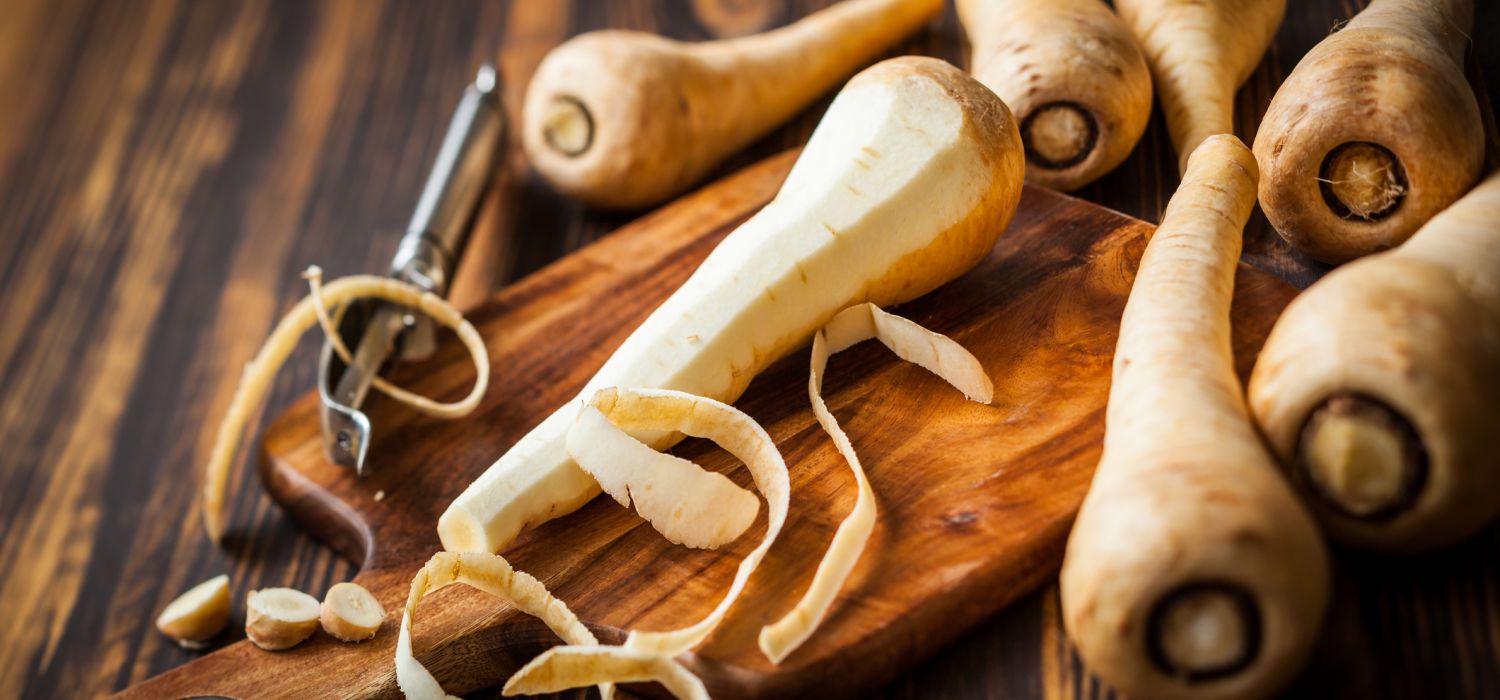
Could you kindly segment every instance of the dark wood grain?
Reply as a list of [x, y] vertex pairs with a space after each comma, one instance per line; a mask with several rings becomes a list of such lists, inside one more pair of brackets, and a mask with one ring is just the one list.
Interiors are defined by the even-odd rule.
[[[795, 353], [762, 374], [736, 404], [764, 426], [792, 466], [792, 510], [785, 529], [721, 631], [689, 658], [716, 697], [845, 697], [867, 692], [1055, 575], [1069, 528], [1098, 460], [1116, 329], [1150, 225], [1043, 189], [1027, 188], [1016, 218], [995, 250], [970, 273], [897, 311], [966, 345], [999, 380], [994, 407], [981, 408], [872, 343], [835, 362], [824, 396], [858, 445], [881, 511], [871, 544], [840, 603], [813, 638], [778, 667], [757, 650], [757, 630], [786, 612], [806, 585], [854, 496], [852, 475], [806, 407], [806, 353]], [[395, 612], [403, 604], [411, 577], [438, 548], [434, 523], [442, 508], [542, 417], [575, 395], [620, 342], [692, 272], [722, 236], [773, 196], [793, 160], [789, 153], [745, 169], [544, 268], [472, 311], [497, 371], [484, 404], [464, 421], [435, 422], [383, 401], [371, 401], [371, 420], [380, 427], [368, 479], [325, 460], [314, 394], [306, 395], [266, 428], [263, 473], [269, 492], [312, 533], [363, 565], [356, 578]], [[673, 546], [640, 519], [606, 498], [584, 508], [527, 534], [504, 552], [509, 562], [541, 579], [605, 640], [622, 640], [627, 628], [669, 629], [712, 609], [756, 538], [747, 536], [713, 553]], [[125, 698], [221, 694], [236, 697], [386, 696], [394, 693], [391, 658], [398, 616], [393, 612], [378, 640], [360, 645], [317, 643], [273, 656], [242, 642], [130, 690]], [[449, 690], [462, 692], [494, 686], [552, 641], [538, 623], [482, 595], [453, 595], [426, 605], [416, 644]], [[1269, 327], [1296, 290], [1268, 273], [1242, 266], [1234, 309], [1237, 365], [1246, 375]], [[473, 375], [465, 352], [452, 340], [431, 362], [397, 373], [423, 395], [463, 394]], [[748, 475], [726, 456], [697, 442], [673, 450], [748, 485]]]
[[[480, 60], [500, 53], [507, 108], [514, 116], [528, 74], [547, 49], [574, 33], [610, 26], [640, 28], [689, 39], [748, 33], [804, 15], [828, 0], [655, 0], [402, 3], [358, 0], [339, 2], [4, 0], [0, 2], [0, 392], [0, 634], [0, 697], [85, 697], [106, 693], [196, 658], [159, 636], [150, 626], [156, 612], [182, 588], [222, 571], [233, 574], [237, 600], [251, 586], [292, 585], [316, 592], [353, 575], [353, 565], [307, 537], [259, 491], [252, 468], [237, 471], [236, 538], [224, 551], [208, 545], [194, 516], [197, 471], [208, 453], [208, 420], [224, 411], [239, 372], [280, 312], [304, 292], [295, 274], [314, 261], [336, 274], [381, 269], [395, 246], [457, 91]], [[1320, 651], [1293, 694], [1346, 697], [1500, 696], [1500, 534], [1493, 528], [1454, 550], [1412, 560], [1338, 554], [1338, 595]], [[1080, 666], [1061, 634], [1053, 591], [1045, 591], [994, 617], [888, 688], [888, 697], [1095, 697], [1105, 692]], [[632, 219], [589, 211], [550, 192], [513, 156], [479, 227], [476, 254], [465, 264], [456, 294], [471, 302]], [[1273, 50], [1239, 96], [1240, 133], [1250, 134], [1272, 91], [1298, 58], [1362, 0], [1293, 0]], [[1137, 151], [1117, 172], [1079, 193], [1083, 198], [1155, 221], [1177, 178], [1158, 114]], [[1303, 285], [1323, 271], [1288, 253], [1257, 215], [1248, 233], [1247, 260]], [[1479, 1], [1474, 74], [1500, 75], [1500, 5]], [[724, 165], [723, 174], [804, 141], [826, 101]], [[952, 9], [901, 49], [960, 61], [965, 51]], [[279, 411], [312, 384], [313, 351], [310, 341], [279, 380], [267, 411]]]

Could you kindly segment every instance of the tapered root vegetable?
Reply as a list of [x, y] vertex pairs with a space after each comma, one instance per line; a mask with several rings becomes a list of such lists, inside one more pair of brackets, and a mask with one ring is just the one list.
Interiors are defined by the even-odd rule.
[[367, 640], [374, 637], [385, 617], [385, 609], [367, 589], [351, 582], [342, 582], [330, 587], [320, 607], [320, 621], [325, 632], [342, 641], [350, 642]]
[[1061, 601], [1066, 628], [1086, 663], [1126, 696], [1161, 698], [1235, 698], [1267, 695], [1287, 680], [1305, 660], [1321, 622], [1329, 588], [1326, 554], [1315, 525], [1282, 477], [1251, 424], [1232, 362], [1229, 310], [1242, 230], [1254, 204], [1256, 167], [1252, 154], [1234, 136], [1209, 137], [1192, 155], [1186, 173], [1144, 255], [1122, 319], [1107, 410], [1103, 455], [1069, 540], [1061, 577]]
[[226, 414], [220, 423], [206, 468], [202, 497], [202, 511], [206, 533], [216, 542], [220, 539], [225, 523], [224, 505], [228, 488], [230, 470], [246, 426], [253, 417], [252, 412], [268, 391], [275, 374], [290, 355], [303, 333], [321, 322], [326, 330], [330, 325], [326, 308], [365, 298], [374, 298], [402, 305], [429, 316], [454, 331], [468, 350], [476, 368], [476, 381], [468, 395], [456, 402], [441, 403], [394, 386], [382, 378], [376, 377], [372, 386], [398, 400], [434, 417], [451, 418], [465, 416], [477, 407], [488, 385], [489, 359], [483, 340], [471, 324], [447, 301], [415, 286], [392, 278], [362, 275], [339, 278], [325, 287], [321, 285], [321, 270], [313, 265], [305, 274], [313, 290], [281, 319], [256, 355], [247, 365]]
[[1365, 10], [1307, 54], [1279, 88], [1262, 122], [1253, 146], [1264, 175], [1259, 200], [1270, 222], [1290, 244], [1318, 259], [1338, 263], [1398, 245], [1434, 215], [1456, 200], [1478, 179], [1482, 165], [1485, 137], [1477, 100], [1464, 74], [1463, 62], [1473, 15], [1473, 0], [1374, 0]]
[[1027, 155], [1027, 181], [1066, 192], [1077, 189], [1108, 173], [1127, 157], [1143, 133], [1151, 111], [1152, 90], [1150, 73], [1144, 58], [1128, 28], [1101, 0], [959, 0], [957, 7], [973, 48], [971, 72], [1005, 102], [1018, 119]]
[[207, 642], [219, 633], [227, 624], [230, 615], [231, 605], [228, 575], [220, 575], [198, 584], [175, 599], [161, 612], [156, 621], [157, 629], [185, 648], [192, 649], [202, 649], [208, 647]]
[[[887, 60], [855, 76], [834, 100], [775, 199], [721, 242], [693, 275], [632, 334], [585, 387], [578, 400], [568, 402], [510, 449], [451, 504], [438, 523], [442, 543], [449, 550], [500, 551], [523, 529], [574, 510], [600, 492], [598, 484], [569, 459], [564, 443], [580, 405], [601, 388], [615, 386], [672, 389], [725, 402], [736, 400], [760, 370], [804, 344], [840, 310], [865, 301], [887, 306], [920, 296], [969, 269], [988, 253], [1016, 208], [1024, 175], [1023, 154], [1017, 128], [1004, 104], [979, 83], [953, 67], [936, 59], [910, 57]], [[658, 450], [670, 445], [670, 434], [634, 436]]]
[[303, 592], [288, 588], [269, 588], [250, 592], [247, 599], [246, 635], [255, 645], [266, 650], [283, 650], [296, 646], [313, 634], [319, 625], [320, 607], [318, 600]]
[[1114, 7], [1138, 39], [1148, 61], [1180, 166], [1185, 171], [1189, 156], [1209, 135], [1234, 133], [1234, 99], [1237, 89], [1252, 74], [1280, 24], [1287, 0], [1116, 0]]
[[790, 25], [756, 36], [702, 43], [684, 43], [641, 32], [610, 30], [581, 35], [556, 48], [541, 62], [528, 87], [523, 114], [523, 145], [533, 166], [560, 191], [602, 208], [635, 208], [654, 204], [684, 190], [729, 156], [804, 109], [819, 96], [928, 21], [941, 10], [942, 0], [847, 0]]
[[1410, 240], [1394, 250], [1366, 258], [1334, 271], [1293, 302], [1279, 319], [1260, 356], [1249, 385], [1250, 406], [1265, 435], [1334, 539], [1373, 549], [1408, 551], [1443, 546], [1473, 533], [1500, 513], [1500, 470], [1496, 466], [1494, 439], [1500, 420], [1500, 176], [1493, 176], [1422, 227]]

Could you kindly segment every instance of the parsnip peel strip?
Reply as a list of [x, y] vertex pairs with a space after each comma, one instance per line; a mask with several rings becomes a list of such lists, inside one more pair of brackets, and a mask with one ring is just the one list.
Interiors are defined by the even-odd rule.
[[[268, 391], [271, 380], [293, 350], [302, 335], [326, 316], [325, 304], [335, 306], [364, 298], [378, 298], [411, 308], [454, 330], [469, 351], [476, 368], [476, 380], [469, 394], [457, 403], [443, 404], [385, 385], [397, 392], [390, 395], [431, 415], [450, 418], [466, 415], [477, 407], [487, 387], [490, 369], [487, 350], [476, 329], [465, 320], [460, 312], [440, 297], [393, 278], [365, 275], [357, 275], [337, 279], [301, 300], [277, 324], [255, 357], [247, 365], [225, 416], [219, 426], [207, 466], [203, 495], [203, 513], [206, 530], [212, 540], [219, 541], [224, 525], [224, 504], [231, 465], [243, 433], [252, 416], [252, 412]], [[309, 278], [321, 275], [315, 266], [308, 271]]]
[[[588, 402], [607, 420], [575, 427], [568, 440], [617, 443], [621, 438], [634, 441], [627, 433], [646, 431], [675, 431], [713, 441], [747, 465], [756, 486], [768, 503], [767, 529], [760, 544], [742, 560], [730, 588], [716, 608], [694, 625], [671, 631], [632, 631], [624, 644], [631, 649], [676, 657], [701, 643], [723, 619], [783, 527], [789, 507], [789, 476], [784, 460], [766, 431], [746, 414], [722, 402], [677, 391], [653, 389], [603, 389]], [[579, 452], [580, 465], [591, 473], [609, 468], [593, 460], [615, 458], [592, 450]], [[673, 457], [660, 453], [653, 453], [662, 464]]]
[[592, 404], [586, 404], [579, 411], [574, 428], [569, 432], [566, 445], [569, 455], [600, 484], [603, 491], [627, 508], [634, 504], [638, 514], [671, 542], [695, 548], [715, 548], [736, 538], [752, 525], [759, 508], [759, 499], [720, 473], [706, 471], [689, 461], [657, 451], [614, 428], [602, 412]]
[[707, 700], [709, 696], [701, 680], [672, 658], [662, 654], [615, 646], [560, 646], [549, 649], [517, 672], [505, 685], [502, 692], [506, 696], [552, 693], [597, 684], [606, 679], [618, 683], [655, 681], [666, 688], [673, 696], [682, 700]]
[[993, 386], [978, 360], [955, 341], [868, 303], [848, 308], [837, 315], [814, 336], [808, 390], [815, 416], [852, 469], [858, 492], [854, 507], [837, 530], [805, 594], [787, 615], [760, 630], [759, 646], [768, 659], [778, 664], [810, 637], [826, 615], [860, 557], [877, 520], [874, 493], [850, 441], [822, 399], [822, 383], [829, 357], [867, 339], [878, 339], [901, 358], [924, 367], [960, 390], [971, 400], [987, 404], [993, 400]]
[[[398, 685], [408, 700], [446, 700], [453, 697], [445, 693], [436, 679], [414, 656], [411, 637], [416, 608], [426, 594], [454, 583], [463, 583], [507, 601], [523, 612], [539, 619], [568, 644], [592, 648], [598, 645], [597, 640], [562, 601], [552, 596], [541, 582], [524, 572], [516, 571], [499, 555], [476, 552], [440, 552], [432, 557], [413, 579], [399, 631], [395, 662]], [[612, 699], [613, 685], [607, 682], [590, 682], [599, 686], [603, 700]]]

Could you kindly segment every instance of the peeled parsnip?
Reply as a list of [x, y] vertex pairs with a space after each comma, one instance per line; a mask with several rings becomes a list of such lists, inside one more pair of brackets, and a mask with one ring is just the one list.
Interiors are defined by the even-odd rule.
[[1061, 604], [1067, 632], [1089, 666], [1126, 696], [1160, 698], [1236, 698], [1268, 695], [1301, 667], [1320, 625], [1329, 590], [1326, 554], [1316, 526], [1283, 479], [1250, 422], [1233, 366], [1229, 310], [1243, 227], [1255, 202], [1256, 166], [1251, 152], [1231, 135], [1207, 138], [1191, 156], [1183, 179], [1143, 257], [1122, 319], [1108, 404], [1103, 455], [1068, 542], [1061, 578]]
[[1182, 170], [1186, 170], [1188, 157], [1203, 140], [1215, 134], [1234, 134], [1233, 115], [1235, 91], [1252, 74], [1280, 24], [1287, 0], [1115, 0], [1115, 9], [1134, 33], [1145, 52]]
[[1500, 176], [1493, 176], [1431, 220], [1402, 246], [1335, 270], [1292, 303], [1274, 327], [1249, 383], [1250, 406], [1265, 434], [1332, 536], [1346, 543], [1373, 549], [1412, 551], [1449, 544], [1471, 534], [1500, 514], [1500, 472], [1493, 445], [1500, 419]]
[[1027, 155], [1027, 181], [1066, 192], [1082, 187], [1117, 167], [1129, 154], [1143, 133], [1151, 111], [1151, 75], [1143, 56], [1128, 28], [1101, 0], [958, 0], [957, 8], [973, 47], [971, 72], [1004, 101], [1018, 119]]
[[688, 44], [641, 32], [609, 30], [584, 34], [557, 47], [542, 61], [528, 86], [522, 121], [523, 146], [533, 166], [558, 190], [596, 206], [621, 209], [651, 206], [688, 188], [729, 156], [795, 115], [832, 87], [931, 19], [941, 10], [942, 0], [847, 0], [793, 24], [748, 38]]
[[[1017, 206], [1025, 171], [1018, 129], [1005, 105], [981, 84], [947, 63], [929, 58], [906, 57], [884, 61], [854, 77], [832, 103], [774, 200], [724, 239], [692, 276], [626, 340], [579, 394], [526, 435], [461, 494], [440, 518], [438, 532], [448, 551], [500, 551], [523, 529], [575, 510], [599, 493], [599, 486], [569, 458], [564, 443], [582, 401], [605, 387], [672, 389], [727, 402], [737, 399], [760, 370], [804, 344], [839, 311], [863, 301], [889, 306], [920, 296], [966, 271], [987, 255]], [[658, 450], [670, 445], [670, 435], [635, 435]]]
[[1473, 17], [1473, 0], [1377, 0], [1305, 56], [1276, 93], [1256, 135], [1254, 149], [1265, 176], [1260, 185], [1260, 200], [1270, 222], [1291, 245], [1322, 261], [1338, 263], [1400, 244], [1429, 219], [1461, 196], [1480, 177], [1485, 139], [1478, 103], [1464, 74], [1463, 63]]

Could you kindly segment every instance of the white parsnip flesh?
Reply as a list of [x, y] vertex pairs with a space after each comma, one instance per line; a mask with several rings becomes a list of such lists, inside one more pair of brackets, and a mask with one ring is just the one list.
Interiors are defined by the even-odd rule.
[[[580, 400], [611, 386], [672, 389], [731, 403], [761, 369], [802, 345], [840, 310], [862, 302], [891, 305], [920, 296], [966, 271], [986, 255], [1016, 209], [1025, 171], [1018, 129], [1005, 105], [982, 85], [949, 64], [930, 58], [905, 57], [882, 62], [856, 76], [837, 96], [775, 199], [720, 244], [697, 271], [626, 340], [581, 393]], [[520, 440], [449, 506], [437, 528], [446, 550], [499, 552], [523, 529], [573, 511], [599, 493], [599, 485], [569, 458], [564, 443], [582, 401], [570, 401]], [[670, 434], [635, 435], [656, 449], [670, 445]]]
[[247, 599], [246, 633], [251, 642], [263, 649], [275, 651], [294, 647], [312, 635], [319, 626], [320, 606], [318, 600], [303, 592], [289, 588], [268, 588], [250, 592]]
[[385, 617], [385, 609], [367, 589], [355, 583], [342, 582], [332, 586], [326, 594], [320, 609], [320, 621], [325, 632], [342, 641], [350, 642], [367, 640], [374, 637]]
[[157, 629], [185, 648], [202, 649], [207, 647], [207, 642], [221, 631], [227, 624], [231, 610], [231, 604], [228, 575], [220, 575], [198, 584], [169, 603], [156, 620]]

